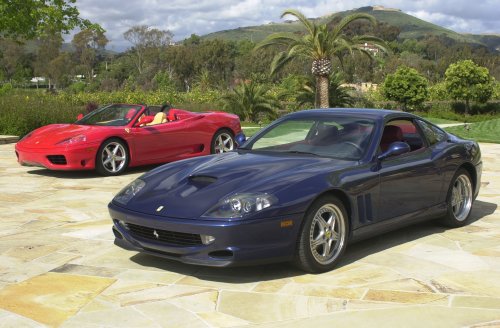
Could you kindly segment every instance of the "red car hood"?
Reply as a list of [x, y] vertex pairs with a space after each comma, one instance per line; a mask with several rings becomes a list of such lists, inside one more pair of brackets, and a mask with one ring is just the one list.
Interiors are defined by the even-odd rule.
[[33, 131], [30, 136], [21, 141], [22, 145], [28, 147], [38, 147], [42, 148], [47, 147], [52, 147], [63, 140], [84, 134], [89, 142], [89, 136], [95, 133], [95, 131], [102, 127], [72, 124], [52, 124], [40, 128]]

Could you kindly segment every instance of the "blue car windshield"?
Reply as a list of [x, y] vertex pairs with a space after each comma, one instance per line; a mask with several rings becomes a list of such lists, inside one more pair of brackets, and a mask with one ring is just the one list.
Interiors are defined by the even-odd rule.
[[255, 138], [249, 145], [245, 145], [245, 148], [257, 151], [291, 153], [335, 158], [349, 160], [359, 160], [365, 153], [370, 143], [374, 128], [375, 122], [365, 118], [356, 118], [344, 116], [334, 116], [328, 115], [323, 117], [302, 119], [292, 119], [284, 120], [264, 131]]
[[136, 105], [114, 104], [103, 107], [97, 109], [88, 114], [81, 119], [76, 122], [76, 124], [87, 125], [116, 126], [124, 126], [128, 124], [140, 111], [142, 106]]

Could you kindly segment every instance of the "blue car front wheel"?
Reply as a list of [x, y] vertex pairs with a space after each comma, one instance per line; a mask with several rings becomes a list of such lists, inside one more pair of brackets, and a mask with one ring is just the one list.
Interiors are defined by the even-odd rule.
[[315, 201], [306, 214], [304, 218], [304, 222], [297, 245], [297, 251], [295, 263], [300, 268], [308, 272], [317, 273], [331, 270], [338, 262], [346, 248], [349, 228], [349, 223], [345, 208], [341, 201], [335, 197], [331, 196], [324, 196]]

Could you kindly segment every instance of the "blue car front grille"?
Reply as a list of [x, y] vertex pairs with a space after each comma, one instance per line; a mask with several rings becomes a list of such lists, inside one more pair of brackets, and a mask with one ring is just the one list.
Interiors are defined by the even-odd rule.
[[195, 246], [202, 245], [200, 234], [196, 234], [177, 232], [164, 230], [147, 227], [128, 223], [126, 225], [130, 232], [133, 237], [137, 237], [154, 241], [158, 241], [173, 245], [180, 246]]

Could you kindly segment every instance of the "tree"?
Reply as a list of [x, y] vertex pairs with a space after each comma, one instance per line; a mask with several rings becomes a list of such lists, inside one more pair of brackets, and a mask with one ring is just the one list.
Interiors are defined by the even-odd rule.
[[276, 112], [275, 111], [278, 107], [278, 102], [272, 95], [268, 93], [269, 88], [265, 85], [258, 84], [252, 80], [248, 82], [242, 82], [230, 93], [223, 97], [224, 109], [244, 117], [244, 121], [250, 121], [257, 122], [260, 114], [264, 114], [271, 118], [274, 118]]
[[488, 101], [493, 94], [494, 87], [493, 78], [491, 77], [487, 68], [479, 66], [471, 60], [463, 60], [450, 65], [445, 73], [445, 81], [447, 90], [452, 98], [465, 101], [465, 114], [470, 113], [470, 101], [477, 101], [483, 103]]
[[308, 20], [301, 12], [294, 10], [286, 10], [281, 17], [288, 15], [296, 17], [306, 29], [305, 35], [299, 35], [292, 33], [275, 33], [269, 36], [263, 41], [257, 45], [256, 49], [273, 45], [283, 46], [287, 49], [281, 52], [275, 57], [271, 66], [271, 71], [274, 72], [282, 67], [293, 59], [299, 57], [306, 58], [312, 61], [311, 72], [316, 79], [317, 107], [325, 108], [329, 107], [329, 77], [332, 71], [332, 58], [337, 57], [342, 58], [346, 52], [351, 52], [354, 50], [362, 52], [370, 56], [372, 54], [364, 48], [366, 42], [383, 50], [385, 50], [384, 42], [378, 38], [370, 36], [356, 36], [351, 38], [344, 36], [343, 31], [351, 22], [359, 20], [367, 20], [375, 25], [376, 22], [373, 16], [363, 13], [358, 13], [346, 16], [336, 25], [330, 30], [326, 24], [317, 24], [316, 22]]
[[0, 4], [0, 33], [4, 36], [12, 37], [16, 38], [20, 37], [30, 39], [43, 34], [46, 30], [51, 30], [55, 32], [63, 32], [67, 33], [76, 27], [89, 28], [94, 28], [98, 26], [89, 21], [79, 18], [79, 10], [73, 5], [77, 0], [3, 0]]
[[[334, 73], [332, 72], [329, 78], [329, 102], [330, 106], [335, 107], [348, 107], [354, 105], [354, 98], [348, 93], [354, 89], [351, 87], [342, 86], [342, 80], [340, 72]], [[297, 96], [296, 96], [299, 106], [306, 105], [310, 106], [314, 106], [315, 102], [316, 94], [316, 79], [310, 79], [305, 82], [297, 92]]]
[[49, 89], [51, 88], [52, 70], [49, 64], [53, 60], [59, 56], [61, 46], [63, 42], [63, 39], [60, 33], [56, 32], [48, 32], [38, 38], [38, 47], [36, 59], [34, 65], [36, 75], [42, 77], [48, 78], [49, 85]]
[[[143, 72], [145, 56], [148, 50], [154, 49], [164, 48], [169, 45], [173, 37], [173, 33], [168, 30], [160, 30], [153, 28], [151, 28], [147, 25], [138, 25], [132, 27], [123, 34], [125, 39], [131, 43], [132, 43], [136, 59], [136, 66], [140, 75]], [[158, 58], [157, 53], [156, 56], [151, 56]]]
[[12, 40], [6, 39], [0, 39], [0, 69], [3, 70], [3, 74], [6, 79], [12, 79], [20, 65], [20, 59], [23, 55], [24, 51], [23, 47], [18, 43]]
[[384, 81], [382, 88], [382, 92], [387, 99], [395, 101], [402, 104], [402, 109], [406, 110], [408, 105], [413, 106], [417, 106], [423, 103], [427, 99], [429, 94], [428, 89], [428, 83], [427, 79], [418, 73], [415, 69], [404, 66], [400, 66], [394, 74], [389, 74]]
[[104, 34], [104, 30], [100, 29], [85, 29], [77, 33], [73, 38], [72, 43], [75, 49], [74, 56], [79, 64], [79, 68], [83, 71], [86, 78], [90, 81], [93, 79], [94, 73], [94, 68], [97, 63], [99, 56], [103, 56], [105, 47], [108, 42], [108, 40]]
[[71, 79], [71, 75], [70, 75], [72, 63], [69, 53], [62, 53], [48, 63], [48, 69], [49, 73], [48, 77], [54, 81], [54, 88], [58, 87], [59, 88], [63, 88], [70, 84]]

